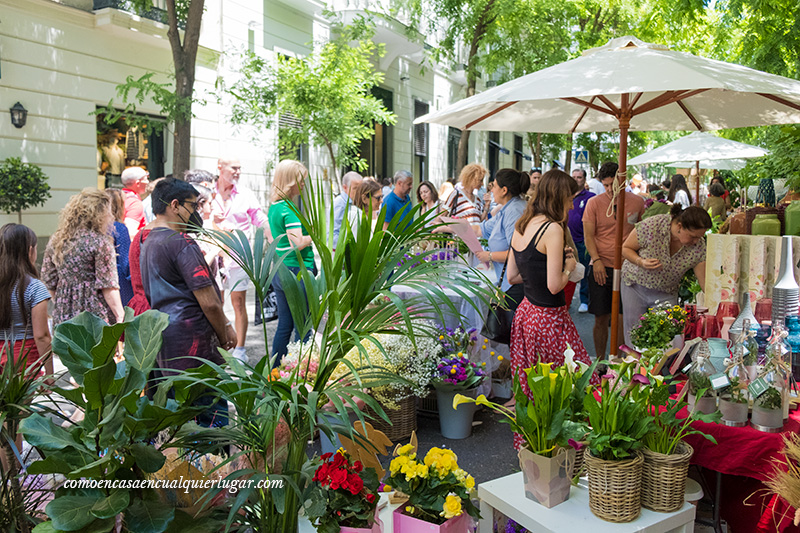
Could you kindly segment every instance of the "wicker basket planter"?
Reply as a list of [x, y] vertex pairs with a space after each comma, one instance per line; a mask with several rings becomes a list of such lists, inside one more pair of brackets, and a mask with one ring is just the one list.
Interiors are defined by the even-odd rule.
[[640, 452], [636, 452], [633, 458], [624, 460], [608, 461], [594, 457], [588, 450], [583, 458], [588, 472], [589, 496], [590, 511], [598, 517], [606, 521], [620, 523], [633, 521], [639, 516], [641, 509], [641, 490], [643, 457]]
[[659, 512], [674, 512], [681, 508], [684, 503], [684, 498], [689, 461], [693, 453], [693, 448], [682, 440], [675, 449], [675, 453], [668, 455], [654, 452], [646, 448], [642, 451], [644, 458], [642, 473], [641, 503], [644, 508]]
[[576, 450], [575, 459], [575, 464], [573, 468], [572, 475], [573, 479], [576, 475], [580, 475], [582, 477], [586, 475], [586, 471], [583, 471], [585, 464], [585, 455], [588, 449], [586, 445], [584, 445], [578, 450]]
[[385, 434], [393, 443], [407, 438], [417, 429], [416, 410], [416, 397], [410, 395], [404, 399], [397, 402], [399, 407], [398, 409], [390, 409], [382, 404], [382, 407], [392, 424], [388, 424], [373, 411], [369, 408], [367, 413], [374, 418], [370, 422], [373, 428]]

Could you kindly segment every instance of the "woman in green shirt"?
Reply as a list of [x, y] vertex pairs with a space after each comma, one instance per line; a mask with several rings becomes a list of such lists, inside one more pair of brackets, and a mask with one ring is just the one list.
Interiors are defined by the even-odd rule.
[[[277, 253], [282, 256], [286, 255], [283, 264], [295, 277], [300, 273], [300, 260], [309, 271], [316, 275], [316, 270], [311, 239], [293, 208], [295, 198], [300, 195], [308, 172], [302, 163], [292, 160], [284, 160], [277, 165], [273, 179], [271, 198], [271, 205], [268, 211], [268, 216], [271, 234], [278, 242]], [[279, 276], [274, 276], [272, 284], [277, 297], [278, 313], [277, 329], [274, 336], [271, 354], [279, 356], [273, 365], [278, 366], [282, 358], [287, 352], [287, 346], [295, 330], [300, 337], [300, 332], [294, 323], [284, 290], [281, 285]]]

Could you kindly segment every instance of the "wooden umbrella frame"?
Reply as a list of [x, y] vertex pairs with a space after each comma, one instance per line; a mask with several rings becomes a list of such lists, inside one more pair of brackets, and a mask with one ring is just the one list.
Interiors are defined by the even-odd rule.
[[[618, 164], [617, 185], [624, 192], [616, 197], [617, 213], [624, 214], [618, 217], [616, 222], [614, 268], [612, 283], [612, 299], [610, 345], [610, 356], [615, 356], [618, 351], [618, 334], [622, 257], [621, 251], [625, 217], [625, 187], [627, 168], [628, 131], [633, 117], [672, 104], [677, 104], [699, 131], [704, 131], [703, 126], [686, 106], [684, 100], [710, 90], [703, 89], [667, 91], [637, 106], [644, 93], [622, 93], [619, 106], [615, 105], [606, 95], [594, 95], [588, 101], [574, 96], [560, 99], [585, 108], [567, 134], [574, 133], [587, 113], [590, 109], [616, 117], [619, 125], [620, 144]], [[466, 125], [464, 129], [468, 130], [474, 126], [501, 111], [519, 102], [509, 101]], [[757, 93], [758, 95], [799, 111], [800, 105], [773, 94]], [[697, 163], [696, 201], [699, 205], [699, 160]]]

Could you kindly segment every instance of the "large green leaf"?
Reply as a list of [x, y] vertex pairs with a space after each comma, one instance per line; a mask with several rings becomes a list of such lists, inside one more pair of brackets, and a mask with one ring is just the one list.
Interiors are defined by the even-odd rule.
[[84, 394], [91, 409], [96, 409], [102, 406], [105, 398], [113, 389], [115, 384], [114, 378], [116, 371], [116, 364], [110, 357], [102, 366], [98, 366], [87, 371], [84, 375]]
[[128, 324], [123, 322], [112, 325], [106, 325], [102, 330], [102, 334], [100, 340], [93, 348], [91, 353], [93, 360], [93, 366], [96, 367], [106, 364], [116, 353], [119, 341], [122, 335], [126, 330]]
[[53, 353], [59, 356], [60, 360], [67, 368], [78, 384], [82, 384], [84, 373], [92, 367], [92, 360], [91, 351], [95, 344], [95, 339], [90, 332], [81, 326], [68, 321], [57, 326], [52, 340]]
[[143, 471], [147, 473], [154, 473], [161, 469], [165, 462], [166, 458], [160, 451], [153, 446], [140, 443], [134, 443], [130, 449], [131, 453], [135, 459], [138, 467]]
[[35, 413], [21, 421], [19, 431], [31, 445], [46, 450], [60, 450], [69, 446], [82, 447], [75, 440], [69, 432], [57, 425], [50, 419], [38, 413]]
[[125, 346], [124, 353], [125, 359], [130, 366], [142, 372], [146, 375], [151, 371], [155, 364], [157, 355], [161, 347], [162, 341], [162, 334], [169, 324], [169, 318], [167, 314], [153, 310], [149, 310], [134, 318], [125, 331]]
[[32, 531], [32, 533], [62, 533], [58, 530], [57, 530], [51, 521], [45, 521], [47, 522], [42, 522], [37, 525]]
[[112, 491], [109, 496], [95, 503], [90, 512], [96, 517], [102, 519], [111, 518], [124, 511], [128, 506], [130, 502], [130, 495], [128, 489], [117, 489]]
[[174, 508], [171, 507], [158, 501], [151, 501], [137, 500], [125, 511], [125, 524], [130, 531], [138, 533], [163, 533], [174, 518]]
[[92, 507], [104, 498], [102, 491], [94, 489], [74, 491], [70, 494], [57, 497], [48, 504], [45, 509], [47, 515], [52, 521], [55, 528], [62, 531], [81, 531], [97, 518], [91, 513]]

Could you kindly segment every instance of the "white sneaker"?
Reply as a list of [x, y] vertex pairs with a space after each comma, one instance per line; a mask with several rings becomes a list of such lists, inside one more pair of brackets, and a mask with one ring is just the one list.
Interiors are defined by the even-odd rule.
[[578, 312], [581, 313], [587, 313], [588, 311], [588, 305], [585, 303], [581, 303], [578, 309]]
[[232, 356], [241, 362], [248, 363], [249, 360], [246, 351], [245, 347], [236, 347], [231, 353]]

